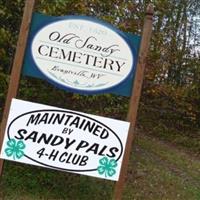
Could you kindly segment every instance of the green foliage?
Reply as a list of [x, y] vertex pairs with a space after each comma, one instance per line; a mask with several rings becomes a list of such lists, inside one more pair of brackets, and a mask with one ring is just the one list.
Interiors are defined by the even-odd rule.
[[13, 56], [16, 45], [18, 34], [19, 28], [21, 21], [23, 10], [24, 1], [20, 0], [16, 1], [12, 1], [0, 0], [0, 51], [0, 61], [1, 59], [0, 66], [0, 71], [3, 70], [3, 72], [7, 72], [8, 74], [10, 66], [13, 59]]
[[167, 140], [177, 145], [183, 146], [194, 151], [194, 152], [198, 153], [200, 149], [199, 114], [200, 111], [197, 103], [200, 97], [194, 92], [196, 88], [192, 91], [192, 84], [188, 87], [175, 87], [172, 85], [163, 84], [161, 85], [151, 85], [146, 91], [145, 89], [142, 97], [142, 101], [140, 105], [139, 112], [140, 113], [138, 121], [140, 121], [140, 125], [142, 129], [149, 133], [165, 140]]
[[8, 86], [8, 76], [3, 73], [0, 71], [0, 119], [2, 116], [2, 109], [4, 105], [6, 94], [6, 93]]
[[[198, 41], [199, 35], [199, 19], [200, 7], [198, 1], [187, 1], [183, 0], [169, 1], [153, 0], [155, 10], [153, 32], [151, 43], [151, 50], [148, 58], [144, 83], [139, 112], [138, 126], [151, 133], [158, 135], [164, 135], [168, 138], [172, 138], [170, 135], [190, 136], [195, 138], [199, 138], [200, 119], [200, 111], [199, 107], [200, 101], [200, 78], [199, 45]], [[108, 1], [102, 0], [56, 0], [48, 1], [42, 0], [38, 2], [35, 10], [49, 15], [62, 15], [77, 14], [94, 16], [109, 22], [124, 31], [140, 34], [142, 29], [145, 10], [150, 0], [135, 1], [127, 0], [112, 0]], [[87, 96], [69, 93], [60, 90], [43, 81], [30, 78], [23, 78], [20, 83], [19, 93], [18, 97], [22, 99], [28, 100], [70, 109], [74, 109], [90, 113], [121, 119], [125, 119], [128, 108], [128, 98], [108, 94], [102, 95]], [[0, 61], [0, 110], [1, 112], [5, 101], [5, 96], [8, 84], [8, 74], [14, 54], [25, 1], [21, 0], [13, 1], [0, 0]], [[178, 141], [175, 137], [173, 141]]]
[[[145, 132], [184, 147], [191, 152], [199, 153], [200, 149], [200, 108], [200, 89], [199, 18], [200, 10], [199, 1], [177, 0], [173, 1], [161, 0], [153, 0], [155, 11], [150, 52], [147, 62], [145, 77], [138, 115], [138, 121], [137, 126]], [[136, 142], [135, 153], [130, 163], [136, 165], [134, 173], [130, 170], [124, 199], [199, 199], [199, 162], [184, 154], [181, 154], [171, 147], [167, 147], [151, 138], [143, 138]], [[23, 199], [74, 199], [75, 195], [79, 199], [112, 199], [113, 183], [98, 179], [59, 172], [28, 166], [14, 165], [7, 162], [0, 193], [0, 198], [11, 199], [18, 199], [19, 191]], [[97, 17], [110, 23], [124, 31], [141, 34], [146, 7], [150, 0], [142, 0], [138, 1], [126, 0], [53, 0], [49, 1], [41, 0], [37, 4], [35, 11], [55, 16], [80, 14]], [[69, 93], [58, 89], [44, 81], [32, 78], [22, 77], [19, 89], [18, 98], [22, 99], [79, 111], [120, 119], [126, 119], [129, 98], [109, 94], [89, 96]], [[24, 0], [0, 0], [0, 113], [1, 117], [8, 85], [10, 67], [12, 63], [23, 12]]]

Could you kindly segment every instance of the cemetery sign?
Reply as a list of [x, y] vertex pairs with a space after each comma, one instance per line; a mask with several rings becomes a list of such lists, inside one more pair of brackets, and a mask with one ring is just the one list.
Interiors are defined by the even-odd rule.
[[133, 74], [135, 63], [135, 52], [133, 47], [131, 47], [129, 39], [125, 34], [102, 21], [88, 17], [82, 16], [66, 16], [62, 17], [59, 17], [54, 20], [42, 25], [32, 34], [32, 38], [30, 40], [30, 50], [31, 58], [37, 68], [44, 76], [48, 81], [61, 88], [84, 93], [93, 93], [104, 92], [116, 87], [124, 82]]

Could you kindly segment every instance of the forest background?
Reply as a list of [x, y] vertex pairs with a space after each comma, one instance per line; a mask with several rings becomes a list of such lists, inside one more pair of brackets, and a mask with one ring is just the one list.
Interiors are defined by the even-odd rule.
[[[183, 149], [198, 157], [200, 150], [200, 42], [200, 1], [194, 0], [154, 0], [153, 3], [155, 11], [150, 51], [147, 61], [143, 86], [140, 102], [137, 121], [137, 129], [146, 135], [164, 141]], [[96, 17], [106, 21], [123, 31], [141, 35], [145, 11], [150, 0], [93, 0], [89, 1], [85, 0], [38, 0], [35, 11], [50, 15], [86, 15]], [[20, 83], [19, 92], [17, 98], [85, 112], [113, 118], [125, 120], [128, 108], [129, 98], [110, 94], [89, 96], [74, 94], [58, 89], [44, 81], [26, 77], [22, 77]], [[0, 117], [2, 117], [9, 81], [9, 77], [16, 47], [23, 11], [25, 0], [0, 0]]]

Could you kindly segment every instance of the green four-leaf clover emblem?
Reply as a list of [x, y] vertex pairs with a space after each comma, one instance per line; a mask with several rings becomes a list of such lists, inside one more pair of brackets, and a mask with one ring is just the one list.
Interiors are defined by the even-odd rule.
[[19, 141], [14, 140], [16, 139], [11, 139], [7, 142], [7, 146], [8, 146], [5, 150], [6, 155], [9, 157], [13, 156], [14, 161], [16, 157], [18, 159], [19, 159], [24, 156], [24, 152], [23, 150], [25, 149], [25, 145], [23, 141], [19, 140]]
[[99, 160], [99, 164], [100, 164], [97, 169], [98, 173], [101, 175], [105, 174], [105, 177], [109, 176], [110, 177], [111, 177], [116, 174], [116, 170], [114, 168], [118, 167], [117, 166], [117, 161], [114, 159], [109, 160], [107, 157], [103, 157], [103, 158]]

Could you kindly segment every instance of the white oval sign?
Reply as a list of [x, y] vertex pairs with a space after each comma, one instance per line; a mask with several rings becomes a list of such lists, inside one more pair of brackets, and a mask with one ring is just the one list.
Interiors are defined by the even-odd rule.
[[129, 123], [118, 120], [92, 115], [70, 110], [66, 110], [50, 106], [14, 99], [13, 99], [11, 104], [6, 131], [1, 152], [0, 157], [6, 159], [24, 163], [66, 171], [113, 180], [118, 180], [128, 132]]
[[31, 112], [25, 113], [17, 117], [9, 124], [7, 132], [9, 140], [13, 139], [22, 141], [26, 144], [25, 157], [41, 165], [62, 170], [81, 172], [97, 170], [99, 158], [104, 156], [115, 160], [116, 162], [121, 158], [123, 150], [122, 142], [115, 132], [101, 122], [95, 119], [73, 111], [52, 110], [38, 110]]
[[132, 50], [125, 38], [127, 38], [119, 31], [114, 29], [110, 26], [101, 22], [85, 17], [65, 17], [46, 25], [41, 28], [33, 38], [31, 48], [33, 60], [38, 68], [49, 81], [58, 86], [72, 90], [83, 91], [87, 93], [99, 92], [107, 90], [116, 86], [123, 82], [133, 71], [134, 61], [135, 63], [134, 55]]

